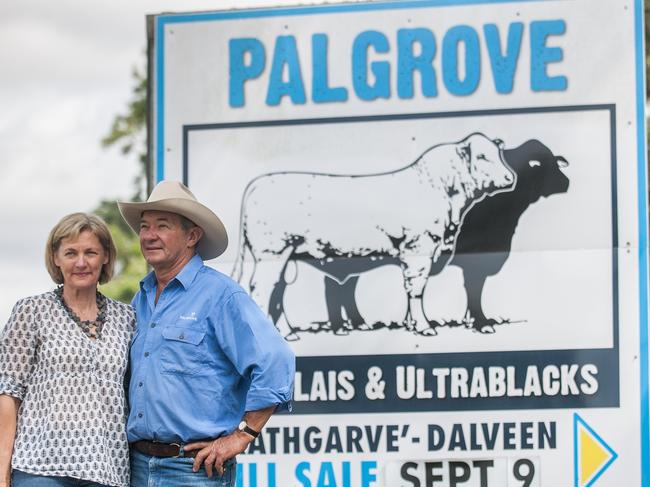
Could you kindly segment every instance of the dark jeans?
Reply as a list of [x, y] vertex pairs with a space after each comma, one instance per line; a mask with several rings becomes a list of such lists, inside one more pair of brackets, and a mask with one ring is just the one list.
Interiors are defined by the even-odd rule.
[[68, 477], [51, 476], [30, 474], [19, 470], [12, 470], [11, 483], [11, 487], [108, 487], [106, 486], [95, 482]]

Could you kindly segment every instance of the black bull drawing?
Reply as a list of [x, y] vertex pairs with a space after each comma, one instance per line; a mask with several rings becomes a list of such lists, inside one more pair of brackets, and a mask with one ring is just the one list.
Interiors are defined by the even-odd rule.
[[556, 156], [539, 141], [531, 140], [514, 149], [504, 149], [501, 140], [491, 140], [482, 134], [475, 133], [458, 142], [433, 146], [412, 163], [395, 171], [357, 176], [310, 173], [274, 173], [259, 177], [249, 183], [242, 200], [239, 256], [232, 275], [248, 289], [288, 340], [299, 339], [284, 313], [283, 298], [287, 283], [284, 277], [288, 262], [301, 260], [321, 270], [325, 277], [325, 293], [331, 329], [335, 334], [347, 334], [349, 328], [368, 328], [355, 303], [355, 290], [360, 273], [390, 263], [401, 267], [409, 304], [402, 325], [423, 335], [435, 335], [436, 321], [426, 318], [421, 298], [428, 278], [438, 273], [447, 265], [456, 265], [463, 270], [468, 302], [467, 320], [478, 331], [491, 331], [495, 321], [484, 317], [481, 302], [482, 289], [486, 278], [499, 272], [507, 258], [516, 226], [525, 209], [541, 197], [568, 191], [569, 180], [560, 169], [568, 163], [560, 156]]

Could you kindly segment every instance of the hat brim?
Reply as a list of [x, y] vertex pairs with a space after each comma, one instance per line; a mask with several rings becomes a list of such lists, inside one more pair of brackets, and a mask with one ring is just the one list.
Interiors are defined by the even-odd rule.
[[118, 208], [124, 219], [137, 235], [139, 233], [141, 217], [144, 211], [164, 211], [179, 214], [189, 219], [202, 229], [204, 233], [196, 248], [197, 252], [204, 261], [218, 257], [225, 251], [228, 245], [228, 236], [224, 225], [217, 215], [208, 208], [200, 203], [191, 200], [180, 198], [171, 198], [152, 202], [118, 202]]

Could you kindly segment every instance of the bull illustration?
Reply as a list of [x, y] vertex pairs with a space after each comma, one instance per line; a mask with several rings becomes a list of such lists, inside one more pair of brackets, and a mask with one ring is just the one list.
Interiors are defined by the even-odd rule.
[[513, 237], [520, 218], [527, 208], [541, 198], [567, 192], [569, 187], [569, 179], [560, 169], [568, 166], [568, 162], [561, 156], [554, 155], [549, 148], [537, 140], [531, 140], [514, 149], [504, 151], [504, 157], [517, 176], [516, 186], [513, 191], [488, 198], [473, 208], [466, 216], [457, 241], [455, 254], [450, 264], [462, 268], [468, 303], [467, 316], [475, 329], [482, 332], [492, 332], [497, 320], [488, 318], [483, 314], [482, 301], [483, 287], [487, 278], [498, 273], [505, 263], [510, 253]]
[[[508, 259], [514, 234], [520, 218], [527, 208], [541, 198], [568, 192], [569, 179], [561, 170], [569, 165], [564, 157], [554, 155], [550, 149], [538, 140], [529, 140], [517, 148], [503, 150], [503, 156], [516, 175], [514, 190], [490, 196], [472, 207], [463, 220], [458, 236], [454, 253], [448, 264], [461, 268], [468, 305], [464, 321], [474, 329], [483, 333], [491, 333], [499, 321], [485, 316], [482, 305], [483, 288], [487, 277], [497, 274]], [[354, 276], [341, 284], [330, 278], [325, 278], [325, 293], [331, 326], [334, 330], [345, 327], [358, 328], [364, 326], [364, 320], [358, 311], [354, 297], [358, 277]], [[345, 311], [346, 319], [341, 311]]]
[[463, 217], [472, 206], [485, 197], [511, 188], [516, 178], [504, 161], [502, 140], [492, 140], [480, 133], [474, 133], [459, 142], [434, 145], [407, 166], [389, 172], [361, 175], [337, 175], [301, 172], [280, 172], [260, 176], [249, 183], [242, 198], [239, 252], [232, 276], [241, 283], [268, 314], [287, 340], [299, 339], [288, 322], [283, 307], [283, 298], [287, 283], [284, 276], [287, 265], [291, 260], [302, 260], [319, 269], [336, 282], [343, 283], [350, 277], [379, 266], [391, 264], [401, 266], [408, 305], [403, 325], [422, 334], [435, 334], [423, 311], [422, 296], [429, 276], [439, 272], [452, 254]]

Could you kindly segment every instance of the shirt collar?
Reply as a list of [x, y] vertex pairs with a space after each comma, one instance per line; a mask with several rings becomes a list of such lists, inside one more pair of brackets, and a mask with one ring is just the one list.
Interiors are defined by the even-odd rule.
[[[195, 254], [173, 279], [177, 280], [186, 290], [192, 282], [203, 265], [203, 261], [198, 254]], [[141, 290], [148, 292], [155, 289], [157, 284], [154, 271], [152, 271], [144, 277], [140, 282], [140, 286]]]
[[192, 258], [175, 277], [186, 290], [192, 282], [203, 265], [203, 262], [197, 253]]
[[155, 275], [153, 271], [150, 271], [140, 282], [140, 289], [146, 293], [156, 288], [156, 282]]

